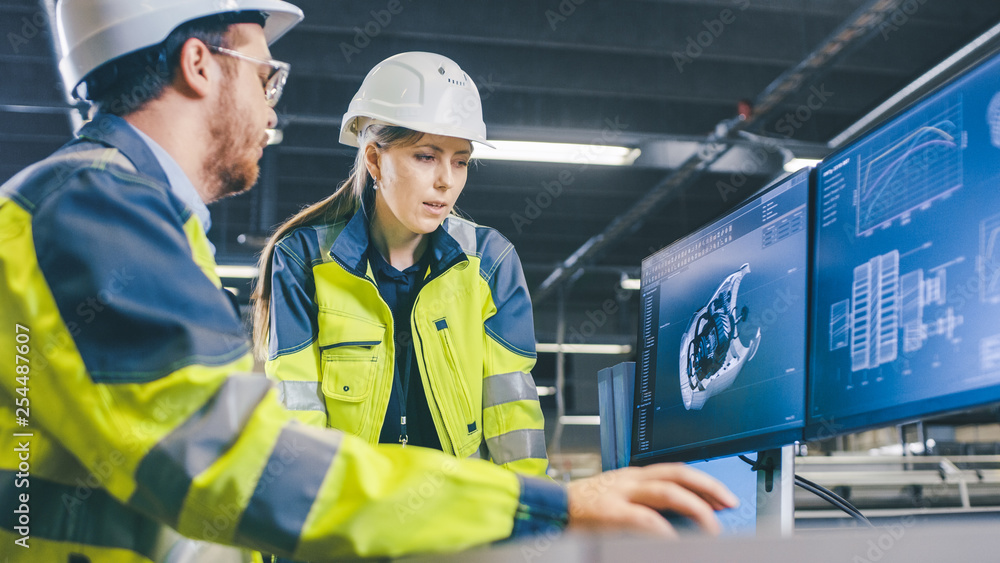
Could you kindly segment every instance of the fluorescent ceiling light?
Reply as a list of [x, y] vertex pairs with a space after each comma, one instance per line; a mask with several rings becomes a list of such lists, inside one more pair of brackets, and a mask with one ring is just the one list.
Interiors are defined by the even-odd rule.
[[620, 288], [627, 290], [641, 290], [641, 280], [637, 278], [631, 278], [623, 277], [620, 282]]
[[784, 170], [790, 173], [795, 172], [803, 168], [812, 167], [818, 165], [822, 160], [814, 159], [793, 158], [784, 164]]
[[258, 273], [258, 268], [255, 266], [233, 265], [216, 265], [216, 274], [221, 278], [237, 278], [252, 279], [257, 277]]
[[558, 418], [559, 422], [564, 425], [581, 425], [600, 426], [600, 415], [565, 415]]
[[621, 146], [595, 145], [517, 141], [491, 141], [496, 147], [495, 149], [481, 145], [476, 146], [473, 158], [482, 159], [517, 161], [562, 163], [585, 165], [592, 164], [622, 166], [631, 165], [641, 153], [640, 149]]
[[558, 353], [560, 350], [565, 353], [596, 354], [610, 354], [614, 355], [627, 354], [631, 353], [632, 349], [631, 345], [595, 344], [564, 344], [560, 347], [557, 343], [538, 343], [536, 346], [536, 351], [546, 353]]
[[536, 388], [538, 396], [555, 396], [557, 389], [553, 386], [537, 386]]

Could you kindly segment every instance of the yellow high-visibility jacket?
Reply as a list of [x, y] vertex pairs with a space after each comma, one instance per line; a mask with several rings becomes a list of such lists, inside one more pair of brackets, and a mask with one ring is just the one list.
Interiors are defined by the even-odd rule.
[[[412, 339], [422, 384], [442, 449], [458, 457], [488, 457], [495, 463], [524, 474], [544, 475], [547, 467], [542, 413], [531, 371], [536, 359], [531, 305], [519, 259], [511, 243], [493, 229], [450, 216], [429, 238], [430, 259], [410, 317]], [[277, 242], [272, 260], [272, 296], [269, 358], [264, 371], [277, 380], [285, 403], [302, 421], [318, 426], [329, 426], [354, 434], [373, 444], [377, 444], [392, 390], [396, 350], [392, 312], [380, 295], [366, 253], [370, 242], [364, 212], [334, 223], [308, 225], [294, 230]]]
[[254, 365], [238, 314], [221, 289], [210, 247], [199, 219], [176, 197], [149, 146], [120, 118], [100, 114], [82, 129], [79, 139], [0, 186], [0, 507], [0, 545], [11, 561], [81, 562], [148, 562], [161, 560], [174, 544], [168, 526], [187, 536], [309, 561], [451, 550], [563, 526], [566, 516], [566, 491], [549, 481], [516, 475], [482, 460], [465, 460], [422, 448], [373, 447], [355, 436], [301, 424], [281, 405], [275, 385], [262, 375], [244, 374]]

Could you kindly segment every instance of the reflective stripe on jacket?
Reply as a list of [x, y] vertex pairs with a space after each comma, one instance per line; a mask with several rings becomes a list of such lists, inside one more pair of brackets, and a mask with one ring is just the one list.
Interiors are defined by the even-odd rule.
[[[164, 560], [176, 545], [167, 525], [185, 536], [313, 561], [359, 556], [394, 556], [406, 553], [448, 551], [560, 525], [565, 518], [565, 493], [552, 483], [518, 476], [478, 460], [462, 460], [420, 448], [373, 448], [354, 436], [313, 428], [294, 421], [279, 401], [277, 390], [265, 376], [246, 374], [253, 364], [239, 316], [221, 290], [202, 225], [167, 188], [165, 176], [149, 149], [120, 118], [100, 114], [81, 131], [81, 138], [0, 186], [0, 339], [7, 347], [18, 341], [23, 362], [8, 355], [0, 365], [0, 507], [0, 541], [14, 561], [150, 562]], [[30, 451], [27, 461], [19, 457], [17, 447]], [[14, 361], [29, 368], [19, 375]], [[418, 493], [432, 484], [434, 495]], [[26, 505], [23, 519], [14, 509]], [[14, 544], [23, 537], [29, 549]]]
[[[427, 251], [432, 257], [411, 315], [411, 332], [421, 380], [443, 450], [459, 457], [478, 457], [482, 445], [492, 462], [524, 474], [544, 475], [547, 465], [542, 415], [534, 382], [530, 374], [536, 360], [531, 304], [519, 260], [511, 243], [495, 230], [450, 216], [432, 236]], [[377, 444], [392, 389], [396, 348], [392, 313], [379, 294], [367, 256], [368, 233], [363, 212], [346, 221], [297, 228], [276, 244], [272, 265], [272, 299], [268, 375], [278, 379], [285, 405], [306, 423], [337, 428]]]

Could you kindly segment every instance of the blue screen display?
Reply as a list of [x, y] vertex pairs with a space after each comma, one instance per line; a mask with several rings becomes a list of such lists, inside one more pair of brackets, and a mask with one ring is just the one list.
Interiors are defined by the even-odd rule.
[[639, 335], [633, 427], [632, 463], [699, 459], [774, 446], [800, 439], [805, 419], [805, 394], [809, 174], [804, 170], [777, 183], [727, 215], [645, 259], [642, 264]]
[[703, 461], [689, 462], [689, 466], [709, 474], [725, 484], [729, 490], [740, 500], [740, 506], [733, 509], [726, 509], [716, 513], [722, 529], [722, 535], [752, 535], [756, 534], [757, 514], [757, 474], [742, 460], [734, 456]]
[[821, 438], [885, 423], [898, 422], [1000, 399], [1000, 59], [994, 59], [957, 79], [825, 161], [818, 167], [814, 289], [807, 437]]

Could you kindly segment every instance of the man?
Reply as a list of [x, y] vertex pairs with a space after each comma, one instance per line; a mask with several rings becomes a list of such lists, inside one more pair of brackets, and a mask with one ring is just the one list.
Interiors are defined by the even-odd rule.
[[12, 508], [0, 516], [0, 542], [16, 561], [154, 561], [171, 557], [169, 527], [188, 537], [315, 561], [351, 556], [383, 556], [462, 549], [474, 545], [569, 527], [626, 527], [667, 535], [671, 528], [651, 507], [687, 514], [709, 530], [718, 530], [712, 511], [736, 504], [735, 498], [716, 481], [679, 465], [634, 468], [563, 486], [522, 477], [480, 460], [460, 460], [423, 448], [371, 447], [357, 438], [293, 423], [267, 379], [247, 374], [253, 364], [238, 315], [222, 292], [205, 230], [210, 220], [205, 203], [246, 190], [255, 182], [267, 128], [276, 123], [274, 110], [288, 67], [270, 59], [268, 44], [302, 19], [298, 8], [278, 0], [179, 1], [175, 0], [61, 0], [57, 24], [64, 55], [60, 67], [67, 89], [92, 101], [99, 111], [72, 142], [0, 187], [0, 340], [15, 353], [2, 360], [0, 387], [0, 505]]

